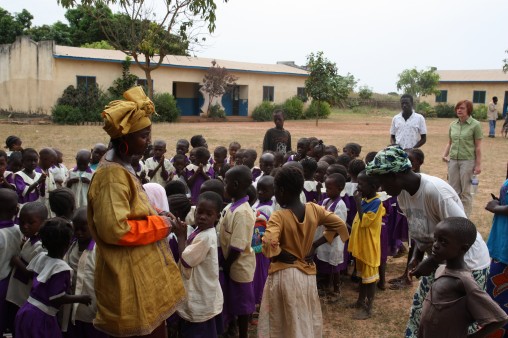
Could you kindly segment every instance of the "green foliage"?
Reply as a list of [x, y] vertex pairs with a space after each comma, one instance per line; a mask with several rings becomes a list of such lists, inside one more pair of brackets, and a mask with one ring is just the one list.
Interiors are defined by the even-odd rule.
[[135, 85], [138, 79], [136, 75], [130, 73], [131, 59], [128, 55], [122, 63], [122, 76], [114, 80], [113, 84], [108, 90], [114, 98], [118, 98], [122, 97], [123, 93]]
[[359, 89], [358, 96], [359, 94], [360, 99], [365, 100], [369, 100], [372, 98], [373, 94], [373, 93], [372, 89], [365, 85], [363, 87], [362, 85]]
[[443, 103], [436, 105], [434, 108], [436, 112], [438, 118], [451, 118], [456, 117], [456, 114], [454, 105], [446, 104], [447, 103]]
[[63, 45], [72, 46], [73, 44], [69, 27], [65, 24], [59, 21], [51, 25], [46, 25], [38, 26], [28, 29], [23, 34], [28, 36], [35, 41], [54, 40], [56, 44]]
[[210, 106], [209, 110], [208, 117], [213, 118], [222, 118], [220, 119], [226, 118], [226, 114], [224, 110], [219, 104], [215, 104], [211, 106]]
[[180, 115], [180, 111], [177, 106], [176, 100], [171, 94], [167, 93], [159, 93], [154, 95], [153, 101], [157, 115], [153, 118], [155, 122], [175, 122]]
[[[324, 57], [323, 52], [317, 52], [316, 54], [312, 53], [307, 57], [307, 68], [310, 74], [305, 83], [306, 94], [315, 101], [320, 101], [327, 102], [330, 104], [336, 104], [345, 101], [353, 89], [357, 82], [351, 74], [344, 76], [339, 75], [337, 67], [335, 63], [330, 61]], [[320, 113], [315, 116], [317, 125], [319, 117], [322, 114]], [[315, 111], [318, 113], [319, 109]]]
[[433, 67], [428, 68], [430, 69], [420, 71], [416, 68], [410, 69], [405, 69], [403, 72], [399, 74], [399, 79], [397, 82], [397, 90], [401, 90], [405, 93], [409, 94], [416, 98], [421, 96], [425, 96], [438, 93], [437, 87], [438, 87], [440, 77], [437, 73], [437, 68]]
[[418, 102], [415, 111], [421, 114], [426, 118], [433, 118], [437, 117], [437, 115], [435, 109], [427, 102]]
[[[80, 46], [108, 39], [102, 30], [101, 25], [105, 20], [109, 20], [113, 16], [111, 9], [104, 4], [99, 2], [96, 6], [87, 6], [79, 5], [66, 11], [65, 16], [69, 24], [69, 29], [72, 46]], [[87, 47], [91, 49], [96, 47]]]
[[324, 119], [328, 117], [331, 113], [331, 107], [329, 103], [328, 102], [318, 101], [312, 101], [308, 108], [306, 110], [304, 115], [306, 119], [310, 119], [318, 117]]
[[104, 40], [88, 43], [86, 43], [80, 46], [80, 47], [85, 48], [102, 49], [107, 50], [114, 50], [114, 47], [109, 44], [108, 41]]
[[285, 113], [285, 115], [286, 119], [293, 120], [297, 120], [302, 119], [304, 118], [303, 109], [304, 104], [301, 98], [294, 96], [294, 97], [287, 99], [283, 104], [281, 108]]
[[33, 17], [25, 8], [19, 13], [15, 13], [12, 15], [6, 10], [0, 7], [0, 44], [9, 44], [14, 42], [17, 36], [22, 35], [26, 30], [30, 28]]
[[262, 103], [255, 108], [252, 114], [252, 117], [254, 121], [261, 122], [266, 121], [270, 121], [274, 118], [272, 114], [275, 109], [275, 106], [272, 102], [268, 101], [263, 101]]
[[486, 121], [487, 119], [487, 111], [488, 109], [486, 105], [476, 105], [473, 110], [472, 115], [472, 117], [479, 121]]
[[52, 109], [52, 116], [53, 122], [57, 123], [58, 124], [64, 124], [71, 123], [68, 121], [74, 120], [78, 115], [79, 117], [80, 112], [78, 108], [69, 105], [63, 104], [56, 104]]
[[399, 94], [396, 92], [391, 92], [387, 93], [387, 95], [399, 97]]
[[[101, 114], [105, 106], [110, 100], [98, 87], [97, 85], [81, 86], [77, 88], [71, 85], [65, 89], [61, 97], [57, 101], [57, 103], [52, 112], [57, 114], [52, 117], [56, 123], [63, 124], [77, 124], [85, 122], [97, 122], [102, 121]], [[74, 108], [71, 110], [67, 107]]]

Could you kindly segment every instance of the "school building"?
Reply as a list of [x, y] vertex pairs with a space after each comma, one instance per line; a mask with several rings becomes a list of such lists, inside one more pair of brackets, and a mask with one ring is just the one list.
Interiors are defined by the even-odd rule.
[[497, 96], [499, 110], [502, 106], [503, 115], [505, 115], [508, 109], [508, 74], [506, 74], [500, 69], [495, 69], [491, 70], [437, 70], [440, 77], [439, 88], [440, 93], [437, 95], [430, 95], [422, 98], [419, 100], [435, 105], [441, 103], [445, 103], [455, 105], [458, 101], [466, 99], [470, 100], [475, 104], [489, 104], [493, 96]]
[[[0, 110], [18, 112], [51, 114], [51, 109], [68, 86], [82, 84], [88, 85], [96, 83], [104, 92], [112, 85], [113, 81], [122, 75], [122, 62], [127, 57], [122, 51], [81, 48], [55, 45], [54, 41], [35, 42], [27, 37], [18, 37], [13, 44], [0, 45]], [[250, 116], [255, 107], [265, 100], [280, 103], [291, 97], [303, 94], [308, 72], [287, 62], [272, 64], [260, 64], [220, 60], [215, 60], [219, 66], [224, 67], [239, 79], [232, 90], [216, 101], [223, 106], [227, 116]], [[212, 64], [213, 59], [183, 56], [166, 56], [161, 66], [151, 73], [154, 90], [159, 93], [167, 92], [174, 95], [183, 116], [198, 116], [208, 108], [208, 95], [203, 93], [201, 89], [205, 73]], [[139, 77], [138, 84], [146, 85], [145, 72], [132, 61], [130, 71]]]

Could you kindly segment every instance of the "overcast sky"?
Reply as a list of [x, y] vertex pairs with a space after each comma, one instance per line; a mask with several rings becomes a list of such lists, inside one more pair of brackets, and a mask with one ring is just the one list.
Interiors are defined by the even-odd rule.
[[[435, 66], [439, 69], [500, 69], [508, 46], [508, 0], [479, 1], [475, 0], [433, 0], [419, 1], [397, 0], [314, 0], [310, 1], [296, 0], [230, 0], [225, 4], [220, 2], [217, 17], [217, 29], [213, 36], [208, 38], [209, 46], [196, 55], [205, 57], [259, 63], [274, 63], [278, 61], [294, 61], [298, 64], [304, 64], [309, 53], [323, 50], [326, 57], [335, 62], [341, 74], [352, 73], [359, 81], [359, 85], [367, 85], [378, 92], [385, 93], [396, 90], [397, 75], [406, 68]], [[1, 0], [0, 6], [12, 13], [21, 11], [24, 7], [33, 14], [35, 25], [50, 24], [58, 20], [66, 22], [63, 9], [58, 6], [56, 0]]]

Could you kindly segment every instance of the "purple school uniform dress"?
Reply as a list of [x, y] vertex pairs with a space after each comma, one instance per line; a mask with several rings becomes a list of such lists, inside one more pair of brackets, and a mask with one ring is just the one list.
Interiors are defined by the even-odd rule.
[[256, 180], [262, 173], [261, 169], [257, 167], [252, 167], [254, 168], [251, 168], [252, 177], [252, 181], [255, 182]]
[[62, 260], [49, 257], [43, 252], [34, 257], [27, 267], [28, 270], [34, 272], [33, 283], [29, 298], [17, 313], [15, 323], [16, 338], [34, 338], [32, 337], [49, 338], [62, 337], [61, 329], [58, 324], [56, 316], [58, 309], [51, 306], [50, 301], [64, 295], [71, 286], [71, 269], [69, 265]]
[[269, 201], [256, 203], [253, 207], [256, 211], [256, 220], [251, 244], [256, 256], [256, 267], [253, 280], [254, 294], [256, 304], [261, 304], [263, 291], [268, 275], [268, 269], [271, 261], [262, 254], [262, 238], [266, 229], [266, 225], [273, 210], [273, 200]]
[[[205, 178], [200, 174], [195, 180], [193, 186], [189, 187], [191, 192], [191, 203], [196, 206], [199, 197], [201, 185], [205, 182]], [[184, 177], [188, 180], [195, 172], [199, 167], [190, 163], [184, 170]], [[214, 178], [214, 171], [212, 165], [209, 164], [202, 169], [210, 178]]]
[[307, 202], [318, 202], [319, 196], [319, 194], [317, 190], [317, 186], [318, 182], [314, 180], [310, 181], [304, 181], [304, 184], [303, 191]]
[[17, 171], [14, 176], [14, 185], [16, 189], [18, 196], [18, 202], [21, 204], [37, 201], [40, 196], [38, 187], [27, 194], [27, 189], [28, 191], [29, 186], [36, 182], [39, 178], [41, 174], [35, 171], [35, 175], [34, 179], [32, 179], [22, 171]]

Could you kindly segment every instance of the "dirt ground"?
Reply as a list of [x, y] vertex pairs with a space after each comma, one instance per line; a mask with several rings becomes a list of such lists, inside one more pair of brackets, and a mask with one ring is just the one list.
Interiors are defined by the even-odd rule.
[[[377, 292], [373, 317], [366, 321], [355, 321], [351, 319], [353, 312], [345, 307], [356, 299], [356, 286], [346, 278], [342, 290], [342, 300], [333, 304], [321, 303], [324, 319], [324, 337], [399, 337], [403, 335], [412, 297], [412, 290]], [[298, 138], [314, 136], [323, 140], [325, 144], [333, 144], [340, 149], [348, 142], [357, 142], [363, 146], [361, 157], [371, 151], [377, 151], [389, 144], [389, 129], [393, 113], [384, 113], [373, 111], [367, 114], [355, 114], [344, 112], [336, 112], [328, 120], [320, 120], [317, 128], [314, 121], [286, 121], [285, 128], [291, 132], [294, 149]], [[228, 146], [230, 142], [237, 141], [245, 148], [254, 148], [260, 154], [264, 132], [273, 126], [272, 122], [257, 123], [253, 122], [218, 122], [216, 123], [182, 123], [154, 125], [152, 140], [163, 139], [167, 141], [168, 149], [167, 156], [172, 156], [175, 152], [176, 141], [181, 138], [190, 139], [191, 135], [201, 134], [205, 137], [211, 150], [218, 145]], [[97, 142], [108, 142], [107, 134], [98, 126], [15, 125], [0, 124], [0, 135], [8, 136], [14, 134], [23, 139], [23, 147], [33, 147], [37, 149], [48, 146], [59, 148], [64, 154], [64, 162], [69, 167], [74, 166], [74, 158], [77, 151], [83, 148], [89, 149]], [[483, 208], [490, 199], [490, 193], [499, 194], [499, 189], [506, 177], [508, 154], [508, 140], [499, 136], [493, 139], [485, 138], [482, 145], [482, 173], [480, 177], [479, 191], [474, 202], [474, 210], [471, 218], [487, 240], [493, 216]], [[427, 142], [422, 148], [425, 154], [425, 164], [421, 167], [423, 172], [446, 179], [447, 169], [441, 158], [448, 136], [448, 126], [452, 119], [427, 119]], [[406, 257], [388, 260], [387, 279], [398, 276], [404, 269]], [[482, 122], [484, 134], [488, 134], [488, 123]], [[254, 337], [255, 328], [251, 329]], [[417, 282], [412, 283], [415, 288]]]

